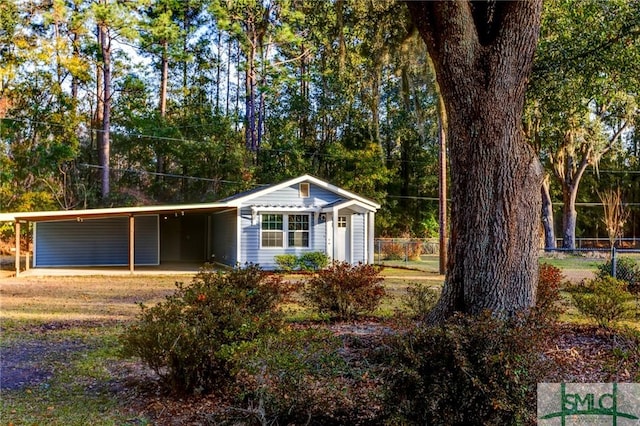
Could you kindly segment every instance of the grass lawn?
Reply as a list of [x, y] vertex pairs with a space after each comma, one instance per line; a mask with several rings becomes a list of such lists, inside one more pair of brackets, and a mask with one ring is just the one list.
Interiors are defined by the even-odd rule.
[[[0, 279], [0, 348], [3, 358], [8, 354], [20, 353], [21, 359], [12, 359], [17, 367], [15, 373], [37, 368], [42, 371], [43, 376], [34, 381], [12, 389], [1, 388], [0, 425], [139, 425], [152, 424], [145, 414], [136, 409], [136, 395], [127, 384], [131, 376], [144, 371], [139, 364], [119, 357], [119, 336], [126, 324], [135, 318], [140, 311], [138, 303], [155, 304], [174, 291], [176, 280], [190, 282], [190, 277], [150, 276], [81, 277], [28, 277]], [[437, 258], [423, 261], [425, 268], [385, 268], [382, 273], [389, 296], [375, 313], [377, 317], [387, 318], [403, 307], [402, 298], [411, 282], [419, 282], [437, 289], [442, 286], [443, 276], [437, 274]], [[300, 303], [299, 298], [287, 306], [289, 321], [321, 319]], [[590, 271], [594, 269], [595, 261], [554, 259], [554, 262], [566, 261], [571, 270]], [[588, 322], [571, 305], [568, 295], [563, 294], [568, 309], [563, 319], [572, 322]]]

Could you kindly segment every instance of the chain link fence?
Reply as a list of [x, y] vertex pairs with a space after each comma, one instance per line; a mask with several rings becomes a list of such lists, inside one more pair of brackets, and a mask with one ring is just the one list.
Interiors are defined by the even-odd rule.
[[622, 247], [584, 247], [573, 249], [566, 249], [558, 248], [550, 250], [544, 252], [563, 253], [567, 255], [583, 256], [594, 261], [596, 270], [593, 272], [597, 276], [609, 276], [618, 279], [627, 283], [627, 290], [635, 297], [635, 315], [636, 319], [640, 318], [640, 249], [636, 248], [632, 248], [635, 244], [631, 244], [629, 240], [626, 245], [621, 244]]
[[438, 272], [439, 241], [437, 238], [426, 239], [414, 238], [376, 238], [374, 241], [375, 263], [380, 265], [406, 267], [419, 270], [433, 272]]

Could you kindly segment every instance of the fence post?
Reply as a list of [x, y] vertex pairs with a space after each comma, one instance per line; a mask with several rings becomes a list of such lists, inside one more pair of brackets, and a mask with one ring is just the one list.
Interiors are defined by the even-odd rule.
[[381, 243], [381, 239], [378, 239], [378, 264], [382, 264], [382, 258]]
[[613, 278], [616, 278], [617, 272], [617, 255], [616, 257], [617, 251], [615, 245], [612, 246], [611, 257], [611, 274]]

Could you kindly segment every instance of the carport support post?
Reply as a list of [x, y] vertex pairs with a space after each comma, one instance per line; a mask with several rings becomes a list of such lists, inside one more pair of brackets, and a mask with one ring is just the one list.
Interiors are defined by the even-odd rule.
[[30, 267], [30, 245], [29, 226], [29, 222], [26, 222], [26, 232], [27, 236], [26, 240], [25, 267], [25, 271], [29, 271]]
[[130, 273], [134, 274], [135, 256], [135, 220], [132, 214], [129, 218], [129, 265]]
[[16, 277], [20, 275], [20, 268], [21, 264], [20, 259], [21, 255], [20, 250], [20, 236], [21, 228], [19, 220], [16, 220], [15, 225], [15, 238], [16, 242], [15, 257], [15, 263]]

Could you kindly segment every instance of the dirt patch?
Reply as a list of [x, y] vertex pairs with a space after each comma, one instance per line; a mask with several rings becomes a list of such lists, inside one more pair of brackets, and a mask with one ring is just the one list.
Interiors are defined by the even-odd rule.
[[55, 371], [55, 363], [68, 363], [81, 352], [87, 350], [88, 346], [81, 342], [75, 341], [21, 340], [4, 345], [0, 350], [0, 390], [19, 390], [24, 388], [42, 385], [50, 380]]

